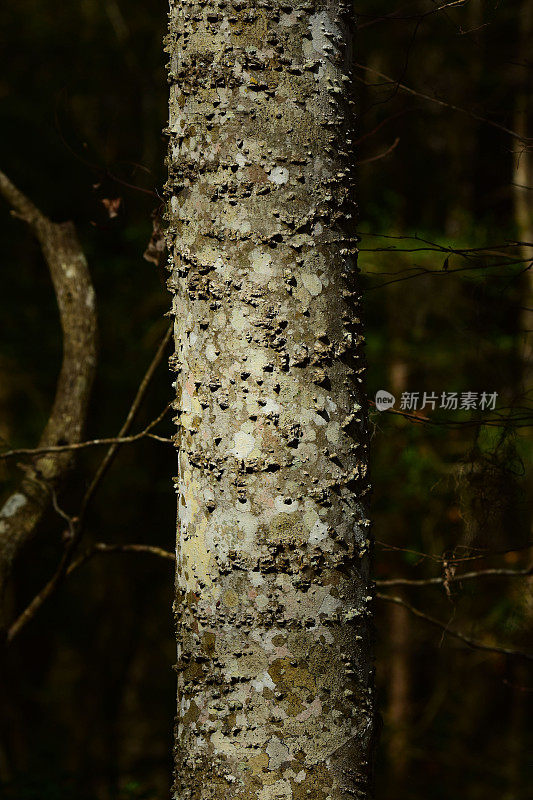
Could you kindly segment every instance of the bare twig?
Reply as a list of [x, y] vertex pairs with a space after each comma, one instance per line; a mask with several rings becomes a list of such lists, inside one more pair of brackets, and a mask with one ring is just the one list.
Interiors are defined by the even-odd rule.
[[[529, 409], [517, 407], [513, 409], [515, 413], [507, 415], [503, 414], [504, 409], [499, 409], [501, 416], [491, 417], [475, 418], [465, 420], [437, 419], [426, 416], [418, 412], [411, 413], [390, 407], [379, 412], [381, 416], [389, 414], [400, 416], [412, 422], [417, 423], [456, 428], [483, 425], [489, 427], [505, 427], [511, 423], [517, 428], [522, 427], [530, 427], [533, 421], [533, 416]], [[368, 400], [369, 405], [376, 408], [375, 401]], [[464, 412], [467, 409], [457, 409]]]
[[163, 415], [161, 415], [148, 426], [138, 433], [128, 436], [121, 436], [95, 439], [66, 445], [32, 448], [21, 448], [4, 452], [0, 454], [0, 460], [16, 457], [27, 456], [32, 456], [36, 457], [45, 454], [70, 452], [98, 446], [110, 446], [116, 448], [123, 444], [128, 444], [136, 442], [143, 438], [152, 438], [158, 441], [163, 441], [167, 443], [168, 439], [149, 433], [158, 421], [159, 422]]
[[[161, 362], [172, 334], [172, 325], [169, 326], [140, 384], [135, 397], [125, 420], [119, 432], [117, 439], [123, 439], [131, 427], [137, 413], [158, 366]], [[122, 442], [116, 441], [111, 443], [111, 445], [88, 488], [83, 499], [79, 518], [84, 518], [87, 507], [91, 499], [113, 460]], [[168, 406], [164, 413], [168, 410]]]
[[[86, 554], [74, 562], [73, 558], [83, 533], [83, 523], [88, 505], [117, 451], [120, 444], [134, 441], [149, 436], [163, 441], [163, 437], [157, 437], [149, 432], [164, 418], [172, 404], [168, 403], [163, 412], [138, 434], [128, 437], [123, 435], [129, 430], [157, 368], [162, 359], [171, 334], [171, 327], [168, 328], [142, 380], [118, 437], [108, 440], [93, 440], [99, 444], [107, 443], [111, 445], [100, 465], [83, 499], [79, 515], [71, 518], [60, 509], [54, 496], [54, 506], [59, 514], [69, 522], [69, 539], [53, 576], [10, 627], [7, 638], [10, 642], [34, 616], [46, 601], [55, 591], [65, 576], [71, 573], [74, 564], [78, 566], [91, 556]], [[127, 547], [137, 549], [142, 546], [132, 545]], [[114, 544], [102, 546], [108, 548], [115, 548]], [[149, 548], [152, 553], [160, 548]], [[103, 549], [98, 546], [96, 550]], [[143, 546], [145, 551], [147, 546]]]
[[36, 595], [27, 607], [9, 628], [7, 635], [8, 644], [32, 618], [44, 603], [53, 593], [63, 578], [66, 573], [71, 555], [75, 547], [76, 537], [76, 529], [77, 519], [70, 516], [59, 507], [54, 493], [53, 497], [54, 507], [61, 517], [67, 521], [69, 529], [67, 543], [62, 555], [58, 568], [52, 577], [37, 596]]
[[361, 165], [377, 161], [385, 157], [395, 150], [400, 141], [400, 137], [396, 137], [393, 143], [383, 152], [375, 156], [358, 161], [359, 165]]
[[382, 120], [371, 130], [367, 132], [362, 135], [355, 141], [354, 146], [359, 147], [362, 142], [371, 137], [379, 130], [385, 125], [397, 118], [405, 114], [410, 109], [404, 109], [398, 112], [397, 112]]
[[497, 653], [521, 658], [533, 661], [533, 654], [509, 648], [493, 645], [489, 645], [468, 636], [459, 631], [448, 628], [447, 624], [421, 611], [400, 597], [380, 593], [376, 593], [377, 598], [386, 602], [393, 603], [403, 606], [412, 614], [418, 618], [422, 619], [441, 630], [447, 635], [458, 640], [463, 642], [472, 648], [488, 652]]
[[357, 17], [368, 18], [369, 22], [357, 25], [359, 30], [369, 27], [380, 22], [385, 22], [390, 21], [394, 22], [405, 21], [420, 21], [430, 16], [438, 13], [452, 7], [460, 7], [465, 5], [468, 0], [451, 0], [451, 1], [424, 12], [418, 14], [402, 15], [396, 10], [386, 15], [371, 15], [363, 13], [356, 9], [356, 13]]
[[407, 579], [403, 578], [385, 579], [375, 580], [376, 585], [380, 587], [391, 586], [414, 586], [443, 585], [451, 583], [467, 581], [493, 577], [508, 577], [512, 578], [527, 577], [533, 575], [533, 564], [526, 568], [519, 570], [500, 568], [482, 570], [450, 575], [423, 579]]
[[67, 571], [67, 575], [71, 574], [77, 569], [93, 557], [99, 555], [128, 553], [147, 554], [162, 558], [173, 563], [176, 559], [175, 554], [162, 548], [154, 546], [138, 544], [118, 544], [96, 543], [92, 547], [71, 563]]
[[[487, 124], [507, 134], [513, 138], [526, 143], [530, 142], [531, 138], [525, 138], [518, 133], [501, 124], [480, 115], [470, 110], [456, 105], [420, 91], [416, 90], [373, 68], [362, 64], [355, 64], [355, 67], [381, 78], [385, 80], [396, 87], [396, 89], [431, 102], [440, 106], [469, 116], [477, 121]], [[362, 79], [357, 79], [365, 83]]]
[[[465, 556], [441, 555], [443, 554], [428, 553], [408, 548], [396, 546], [376, 539], [376, 545], [388, 550], [412, 554], [420, 557], [420, 559], [427, 559], [444, 564], [457, 564], [462, 562], [479, 560], [489, 556], [504, 555], [510, 553], [515, 553], [529, 549], [533, 546], [533, 541], [529, 541], [518, 547], [488, 552], [484, 550], [474, 555], [470, 554]], [[472, 548], [464, 548], [471, 552]]]
[[[68, 521], [69, 527], [69, 537], [55, 573], [45, 586], [34, 598], [9, 629], [8, 640], [9, 642], [37, 612], [48, 598], [52, 595], [67, 573], [83, 532], [81, 512], [78, 517], [71, 517], [58, 507], [57, 502], [54, 496], [54, 507], [61, 517]], [[144, 431], [136, 435], [136, 440], [146, 436], [150, 430], [158, 424], [169, 410], [171, 404], [168, 404], [160, 415], [147, 426]], [[128, 437], [129, 441], [134, 437]]]
[[[158, 547], [148, 545], [134, 544], [119, 545], [101, 543], [97, 543], [75, 560], [68, 563], [68, 556], [72, 549], [66, 548], [60, 566], [52, 578], [26, 608], [10, 627], [6, 638], [9, 644], [31, 620], [46, 601], [52, 595], [62, 578], [68, 576], [96, 555], [126, 553], [148, 554], [162, 558], [175, 563], [175, 554]], [[69, 528], [75, 520], [69, 518]], [[66, 516], [64, 512], [60, 511], [62, 516]]]

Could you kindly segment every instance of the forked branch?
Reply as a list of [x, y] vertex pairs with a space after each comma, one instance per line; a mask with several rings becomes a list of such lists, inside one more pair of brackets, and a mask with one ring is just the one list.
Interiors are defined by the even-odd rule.
[[[14, 186], [0, 170], [0, 192], [12, 208], [12, 213], [26, 222], [40, 243], [51, 277], [58, 305], [63, 336], [63, 358], [51, 412], [39, 442], [41, 448], [79, 442], [83, 432], [96, 365], [97, 324], [94, 291], [86, 260], [72, 222], [54, 223], [42, 214], [32, 202]], [[3, 588], [19, 552], [33, 537], [37, 524], [50, 503], [52, 496], [72, 464], [73, 454], [69, 451], [46, 454], [36, 459], [25, 470], [25, 476], [16, 491], [9, 497], [0, 510], [0, 602], [3, 596]]]

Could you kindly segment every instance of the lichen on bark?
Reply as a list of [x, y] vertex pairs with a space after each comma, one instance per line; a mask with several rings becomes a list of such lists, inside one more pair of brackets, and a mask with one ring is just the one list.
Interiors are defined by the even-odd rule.
[[171, 0], [168, 38], [169, 70], [168, 233], [176, 351], [171, 361], [176, 376], [179, 461], [176, 599], [178, 642], [178, 703], [174, 797], [180, 800], [316, 800], [368, 798], [373, 725], [369, 571], [369, 524], [366, 516], [367, 428], [361, 387], [363, 368], [354, 225], [352, 142], [354, 118], [350, 93], [351, 5], [311, 0], [289, 4], [272, 0], [197, 3]]

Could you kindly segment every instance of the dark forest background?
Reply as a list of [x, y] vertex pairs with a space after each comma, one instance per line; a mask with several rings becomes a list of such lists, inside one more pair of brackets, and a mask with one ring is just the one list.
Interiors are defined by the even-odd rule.
[[[465, 0], [460, 2], [355, 0], [360, 26], [355, 69], [359, 114], [360, 266], [365, 289], [369, 398], [384, 388], [399, 398], [402, 392], [498, 392], [495, 411], [418, 411], [409, 415], [371, 410], [375, 569], [379, 594], [402, 599], [410, 606], [376, 599], [378, 692], [384, 727], [377, 763], [377, 799], [412, 800], [524, 800], [531, 796], [533, 669], [526, 659], [471, 647], [413, 613], [413, 609], [485, 645], [532, 652], [533, 578], [495, 575], [457, 582], [456, 575], [468, 571], [527, 569], [532, 558], [528, 500], [531, 496], [531, 365], [527, 365], [526, 329], [531, 327], [531, 185], [523, 177], [531, 167], [531, 0]], [[162, 47], [167, 11], [164, 0], [7, 0], [1, 9], [0, 166], [51, 219], [75, 221], [96, 287], [100, 331], [99, 365], [86, 431], [87, 438], [116, 435], [168, 325], [164, 267], [143, 259], [165, 179], [166, 76]], [[10, 646], [4, 660], [0, 698], [0, 796], [9, 800], [157, 800], [168, 797], [175, 693], [171, 563], [147, 554], [125, 553], [93, 558], [67, 579]], [[39, 245], [3, 201], [0, 206], [0, 433], [2, 447], [35, 447], [48, 416], [61, 358], [61, 336], [55, 298]], [[148, 439], [123, 446], [90, 505], [82, 549], [92, 541], [174, 547], [176, 457], [171, 445]], [[53, 573], [63, 547], [64, 520], [52, 509], [40, 525], [38, 538], [18, 564], [8, 598], [12, 615], [21, 611]], [[103, 454], [99, 447], [82, 451], [58, 501], [73, 516]], [[170, 378], [162, 362], [135, 422], [138, 431], [156, 417], [171, 397]], [[0, 477], [6, 497], [20, 478], [20, 465], [0, 460]], [[442, 582], [422, 585], [385, 583], [432, 578]], [[173, 435], [169, 417], [157, 427], [162, 436]]]

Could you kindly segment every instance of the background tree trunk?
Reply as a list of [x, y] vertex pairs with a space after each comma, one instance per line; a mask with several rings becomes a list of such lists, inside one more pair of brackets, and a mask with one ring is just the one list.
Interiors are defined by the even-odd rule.
[[521, 256], [524, 260], [524, 290], [521, 320], [523, 376], [524, 388], [527, 401], [533, 380], [532, 372], [533, 366], [533, 313], [531, 309], [533, 302], [533, 270], [531, 266], [533, 259], [533, 211], [532, 202], [533, 162], [531, 154], [532, 146], [530, 136], [530, 105], [533, 82], [531, 71], [527, 69], [529, 51], [533, 29], [533, 5], [531, 0], [527, 0], [521, 6], [519, 19], [520, 33], [518, 52], [519, 63], [523, 65], [515, 95], [514, 126], [517, 133], [524, 138], [514, 144], [513, 175], [513, 193], [515, 222], [518, 236], [521, 242]]
[[373, 724], [368, 522], [365, 511], [367, 430], [360, 383], [363, 369], [355, 267], [354, 206], [350, 196], [352, 125], [348, 92], [352, 9], [338, 2], [260, 3], [183, 4], [171, 1], [168, 49], [170, 55], [169, 240], [174, 301], [179, 434], [179, 479], [178, 560], [175, 609], [178, 623], [178, 706], [175, 795], [179, 800], [306, 798], [336, 800], [368, 797]]
[[[387, 675], [387, 706], [384, 714], [387, 733], [385, 739], [388, 751], [390, 791], [392, 795], [396, 793], [400, 795], [405, 790], [411, 764], [411, 743], [412, 671], [411, 655], [412, 645], [411, 619], [408, 611], [404, 606], [392, 604], [387, 613], [388, 629], [388, 637], [391, 648], [391, 656], [386, 665]], [[409, 381], [408, 366], [397, 353], [389, 367], [390, 390], [398, 400], [404, 391], [408, 391]], [[402, 547], [408, 536], [403, 518], [399, 514], [395, 526], [389, 532], [398, 547]], [[388, 323], [391, 327], [394, 323], [394, 318]], [[392, 332], [391, 338], [396, 335]]]

